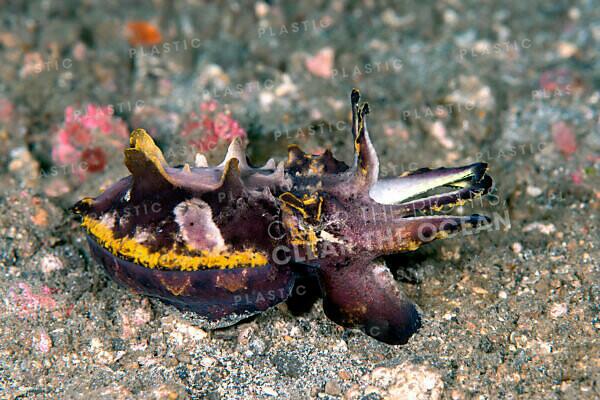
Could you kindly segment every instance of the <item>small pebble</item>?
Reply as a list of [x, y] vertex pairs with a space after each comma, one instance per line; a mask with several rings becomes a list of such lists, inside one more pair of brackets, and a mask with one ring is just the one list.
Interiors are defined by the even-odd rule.
[[452, 149], [455, 145], [452, 139], [447, 136], [446, 133], [447, 132], [444, 124], [440, 121], [435, 121], [431, 127], [430, 133], [444, 148], [448, 149]]
[[537, 197], [543, 193], [542, 189], [538, 187], [530, 185], [531, 186], [527, 186], [526, 191], [527, 194], [532, 197]]
[[341, 395], [341, 388], [339, 382], [335, 380], [329, 380], [325, 385], [325, 393], [333, 396], [337, 396]]
[[532, 222], [523, 227], [522, 231], [526, 233], [529, 232], [536, 230], [544, 234], [549, 235], [555, 232], [556, 231], [556, 227], [551, 223], [545, 224], [538, 222]]
[[264, 18], [268, 14], [270, 10], [270, 6], [265, 2], [261, 1], [255, 3], [255, 13], [258, 18]]
[[549, 312], [551, 317], [554, 319], [557, 319], [567, 314], [568, 310], [568, 306], [564, 303], [556, 303], [551, 306], [551, 307]]
[[45, 275], [49, 275], [54, 272], [63, 269], [64, 265], [60, 258], [53, 254], [48, 254], [42, 258], [40, 262], [40, 266], [42, 271]]
[[273, 388], [266, 386], [264, 387], [263, 388], [263, 393], [268, 396], [278, 397], [278, 392], [273, 389]]
[[569, 58], [577, 54], [578, 50], [578, 48], [575, 44], [568, 42], [563, 41], [558, 43], [558, 53], [560, 57], [565, 58]]
[[216, 360], [214, 358], [210, 357], [205, 357], [201, 359], [200, 364], [205, 367], [209, 367], [215, 364], [216, 362]]
[[44, 354], [49, 352], [52, 347], [53, 344], [51, 339], [45, 330], [41, 330], [37, 336], [35, 338], [36, 345], [39, 352], [44, 353]]
[[511, 246], [512, 251], [516, 254], [520, 254], [522, 252], [523, 248], [523, 246], [518, 242], [514, 242]]

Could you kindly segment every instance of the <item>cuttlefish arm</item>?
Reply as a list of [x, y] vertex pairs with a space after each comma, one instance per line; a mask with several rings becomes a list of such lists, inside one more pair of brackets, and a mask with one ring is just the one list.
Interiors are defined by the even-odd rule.
[[359, 328], [371, 337], [389, 344], [405, 344], [408, 340], [421, 326], [421, 318], [417, 307], [402, 291], [397, 285], [392, 274], [383, 261], [379, 260], [357, 260], [348, 265], [341, 267], [330, 265], [325, 265], [320, 268], [319, 274], [324, 296], [323, 305], [326, 315], [335, 322], [346, 327]]
[[[486, 174], [487, 168], [487, 163], [476, 163], [467, 166], [452, 168], [424, 169], [408, 173], [403, 176], [380, 179], [371, 186], [369, 192], [370, 197], [379, 204], [402, 204], [413, 198], [418, 197], [419, 204], [445, 205], [464, 200], [470, 200], [488, 192], [492, 185], [492, 179]], [[425, 197], [420, 196], [430, 191], [442, 187], [458, 189], [446, 193]]]

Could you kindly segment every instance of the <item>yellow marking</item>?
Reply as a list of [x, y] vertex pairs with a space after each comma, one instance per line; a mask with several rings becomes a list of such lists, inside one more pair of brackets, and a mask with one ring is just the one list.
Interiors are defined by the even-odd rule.
[[[458, 199], [451, 203], [449, 203], [438, 205], [439, 204], [433, 205], [427, 209], [426, 210], [434, 212], [439, 212], [443, 210], [445, 208], [449, 209], [453, 209], [454, 207], [458, 207], [463, 206], [469, 202], [470, 201], [475, 200], [481, 197], [481, 193], [476, 193], [474, 196], [467, 200], [463, 199]], [[423, 199], [427, 201], [427, 198]]]
[[417, 241], [409, 241], [404, 244], [405, 245], [398, 247], [400, 248], [394, 249], [397, 251], [414, 251], [418, 249], [421, 245], [422, 244]]
[[147, 247], [128, 237], [120, 238], [115, 238], [112, 230], [98, 221], [85, 215], [82, 225], [99, 243], [103, 247], [116, 256], [121, 256], [147, 268], [158, 268], [187, 271], [194, 271], [204, 269], [226, 269], [239, 268], [243, 266], [254, 267], [262, 266], [268, 264], [268, 259], [263, 253], [250, 250], [238, 251], [227, 253], [201, 250], [198, 255], [184, 255], [171, 250], [163, 253], [151, 252]]
[[316, 203], [318, 197], [309, 197], [308, 195], [304, 194], [302, 201], [305, 206], [307, 205], [311, 205]]
[[81, 207], [82, 206], [89, 206], [91, 207], [94, 203], [94, 199], [90, 197], [85, 197], [75, 204], [73, 208], [73, 212], [77, 214], [81, 214], [83, 211]]
[[481, 195], [482, 194], [477, 194], [468, 200], [463, 199], [459, 199], [454, 202], [441, 205], [436, 205], [431, 207], [430, 210], [434, 212], [438, 212], [444, 209], [445, 207], [449, 209], [452, 209], [456, 207], [460, 207], [465, 205], [466, 204], [470, 201], [478, 199]]
[[[285, 192], [278, 197], [282, 202], [282, 210], [291, 216], [292, 215], [291, 208], [299, 211], [305, 220], [309, 217], [304, 207], [309, 206], [317, 205], [316, 221], [320, 221], [322, 212], [323, 197], [314, 192], [311, 196], [304, 194], [302, 199], [300, 199], [290, 192]], [[294, 245], [305, 245], [310, 247], [313, 254], [317, 254], [317, 244], [320, 239], [317, 236], [313, 227], [309, 226], [301, 230], [299, 225], [290, 223], [292, 220], [285, 219], [284, 223], [289, 230], [291, 239], [290, 243]]]
[[300, 228], [299, 221], [294, 217], [288, 203], [283, 201], [282, 209], [287, 216], [293, 218], [283, 218], [283, 222], [289, 231], [291, 240], [290, 243], [294, 245], [306, 245], [310, 247], [313, 254], [317, 254], [316, 246], [319, 239], [316, 234], [313, 227], [309, 225], [308, 230]]
[[[460, 199], [451, 205], [451, 207], [457, 207], [464, 206], [467, 202], [467, 201], [463, 199]], [[478, 194], [475, 198], [474, 196], [473, 199], [480, 197]]]
[[[360, 116], [358, 122], [358, 129], [357, 134], [354, 145], [355, 145], [355, 151], [358, 156], [358, 168], [360, 173], [364, 176], [368, 176], [368, 169], [364, 165], [364, 159], [361, 155], [361, 146], [360, 141], [364, 133], [364, 120], [363, 116]], [[359, 114], [362, 110], [358, 110]]]
[[316, 220], [319, 221], [321, 220], [322, 208], [323, 201], [323, 197], [319, 196], [319, 202], [317, 211], [317, 215]]
[[240, 162], [236, 157], [229, 159], [224, 168], [223, 173], [220, 180], [221, 184], [222, 185], [223, 185], [230, 174], [236, 174], [233, 176], [239, 176], [240, 172], [239, 163]]
[[358, 135], [357, 138], [355, 141], [354, 145], [356, 154], [359, 154], [360, 156], [360, 145], [358, 141], [359, 137]]
[[451, 186], [461, 188], [465, 188], [470, 186], [471, 184], [471, 182], [467, 180], [463, 180], [465, 181], [462, 181], [451, 183], [448, 185]]
[[288, 146], [288, 158], [286, 164], [291, 166], [293, 162], [300, 163], [302, 158], [308, 159], [310, 160], [311, 159], [311, 155], [306, 154], [299, 146], [295, 144], [292, 144]]
[[300, 199], [296, 196], [290, 192], [285, 192], [278, 197], [284, 204], [289, 206], [299, 211], [302, 215], [304, 219], [308, 218], [308, 214], [305, 208], [307, 206], [311, 206], [317, 204], [317, 210], [315, 218], [319, 222], [321, 217], [323, 199], [318, 193], [314, 193], [310, 196], [304, 194], [302, 199]]
[[368, 249], [377, 249], [387, 254], [403, 252], [415, 251], [420, 247], [422, 243], [414, 240], [402, 240], [398, 241], [396, 237], [393, 237], [388, 240], [383, 240], [381, 244], [372, 242], [368, 243]]
[[360, 151], [360, 144], [356, 143], [355, 148], [356, 146], [356, 152], [359, 154], [358, 159], [358, 164], [357, 166], [360, 173], [364, 176], [365, 176], [368, 174], [368, 170], [364, 165], [364, 160], [362, 156], [361, 158]]
[[431, 206], [430, 211], [437, 212], [439, 212], [444, 209], [444, 205], [433, 205], [435, 206]]
[[434, 239], [445, 239], [449, 237], [449, 233], [446, 231], [440, 231], [438, 232], [437, 232]]
[[161, 151], [156, 145], [151, 137], [145, 130], [140, 128], [131, 132], [130, 137], [130, 148], [125, 149], [125, 164], [134, 177], [139, 174], [151, 172], [159, 175], [167, 182], [174, 184], [172, 179], [166, 172], [164, 167], [168, 165]]
[[292, 207], [297, 210], [302, 214], [303, 218], [307, 218], [309, 216], [308, 215], [304, 209], [303, 206], [304, 205], [303, 201], [298, 198], [293, 194], [289, 192], [285, 192], [279, 196], [279, 198], [282, 202], [291, 207]]
[[309, 227], [308, 231], [300, 231], [299, 229], [291, 228], [291, 234], [292, 238], [290, 243], [294, 245], [306, 245], [310, 246], [312, 253], [316, 255], [316, 247], [318, 240], [318, 238], [312, 227]]

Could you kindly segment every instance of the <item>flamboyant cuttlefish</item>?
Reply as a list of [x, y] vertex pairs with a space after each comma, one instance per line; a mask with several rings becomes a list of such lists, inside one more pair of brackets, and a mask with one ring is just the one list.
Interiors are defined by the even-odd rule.
[[[335, 159], [329, 149], [319, 156], [306, 154], [296, 146], [289, 146], [287, 161], [277, 164], [272, 159], [259, 169], [250, 164], [241, 141], [237, 139], [231, 143], [224, 161], [219, 166], [208, 166], [204, 157], [197, 155], [196, 166], [170, 167], [150, 136], [142, 129], [133, 130], [129, 148], [125, 150], [125, 163], [132, 175], [118, 181], [96, 198], [84, 198], [74, 206], [74, 211], [82, 216], [91, 252], [113, 279], [137, 292], [156, 297], [183, 310], [197, 313], [210, 327], [225, 327], [282, 302], [290, 296], [297, 277], [310, 269], [318, 278], [326, 316], [342, 326], [359, 328], [376, 339], [391, 344], [403, 344], [422, 325], [419, 311], [397, 286], [392, 274], [380, 257], [388, 254], [415, 250], [422, 244], [460, 230], [486, 224], [490, 219], [477, 215], [466, 216], [434, 215], [444, 207], [463, 203], [488, 192], [493, 184], [484, 162], [457, 168], [421, 169], [397, 177], [378, 179], [378, 157], [369, 137], [366, 118], [369, 111], [368, 104], [359, 105], [359, 92], [353, 89], [351, 96], [354, 159], [351, 167]], [[448, 188], [445, 192], [426, 195], [441, 187]]]

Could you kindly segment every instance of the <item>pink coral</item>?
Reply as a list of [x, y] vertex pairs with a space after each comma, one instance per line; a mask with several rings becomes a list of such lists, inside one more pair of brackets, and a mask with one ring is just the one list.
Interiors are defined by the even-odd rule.
[[335, 50], [330, 47], [325, 47], [318, 51], [314, 56], [308, 57], [305, 61], [305, 65], [309, 72], [318, 77], [327, 79], [333, 77], [333, 70], [335, 54]]
[[561, 92], [569, 92], [575, 80], [571, 71], [565, 68], [558, 68], [543, 72], [539, 79], [539, 84], [541, 88], [545, 91], [550, 92], [560, 91]]
[[4, 98], [0, 98], [0, 123], [5, 123], [10, 121], [13, 115], [14, 111], [14, 106], [9, 100]]
[[17, 285], [19, 290], [12, 288], [9, 290], [8, 297], [11, 301], [12, 305], [16, 308], [18, 315], [23, 318], [32, 316], [36, 316], [43, 311], [54, 311], [57, 307], [57, 302], [52, 296], [52, 289], [44, 285], [41, 288], [40, 293], [35, 293], [29, 284], [20, 281]]
[[564, 156], [568, 158], [577, 151], [577, 142], [576, 137], [571, 126], [563, 121], [559, 121], [552, 125], [552, 134], [555, 146]]
[[583, 182], [583, 173], [580, 171], [576, 171], [571, 174], [572, 182], [577, 185], [581, 185]]
[[52, 151], [52, 156], [55, 163], [61, 166], [70, 165], [74, 173], [80, 180], [84, 180], [88, 173], [101, 172], [107, 163], [107, 154], [123, 148], [128, 132], [127, 125], [119, 118], [114, 116], [114, 108], [110, 106], [101, 106], [89, 104], [83, 113], [70, 106], [65, 109], [65, 120], [63, 124], [57, 131]]
[[189, 143], [204, 153], [214, 148], [220, 140], [229, 141], [236, 137], [246, 138], [246, 132], [235, 119], [233, 119], [228, 111], [220, 111], [220, 104], [214, 100], [201, 103], [199, 108], [199, 112], [191, 112], [184, 123], [181, 135], [189, 138]]

